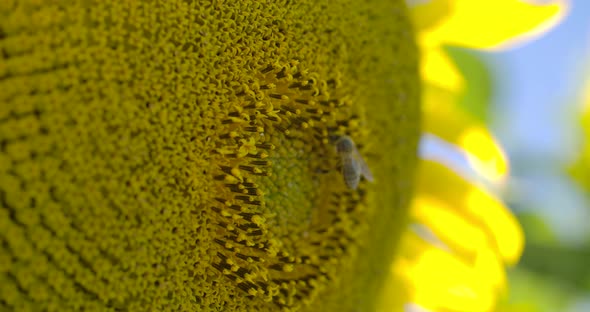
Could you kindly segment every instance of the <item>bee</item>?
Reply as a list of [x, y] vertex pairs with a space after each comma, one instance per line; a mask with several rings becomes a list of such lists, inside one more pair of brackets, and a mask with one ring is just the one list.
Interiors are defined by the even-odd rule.
[[358, 186], [362, 174], [368, 182], [373, 182], [373, 176], [366, 163], [358, 151], [353, 140], [347, 136], [340, 136], [335, 143], [337, 153], [340, 155], [341, 159], [342, 174], [344, 178], [344, 181], [349, 188], [355, 190]]

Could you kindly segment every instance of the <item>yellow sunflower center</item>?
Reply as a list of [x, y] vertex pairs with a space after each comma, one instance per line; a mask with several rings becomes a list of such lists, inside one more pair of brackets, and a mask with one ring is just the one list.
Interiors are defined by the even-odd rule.
[[353, 135], [355, 120], [350, 114], [350, 104], [337, 98], [337, 79], [323, 80], [292, 62], [286, 65], [275, 64], [259, 70], [258, 80], [240, 86], [226, 116], [220, 118], [221, 124], [216, 130], [218, 135], [209, 138], [214, 148], [210, 152], [213, 156], [213, 180], [217, 181], [209, 213], [211, 223], [209, 243], [213, 245], [209, 251], [214, 257], [213, 267], [223, 274], [239, 288], [252, 296], [273, 302], [280, 307], [293, 306], [304, 300], [312, 300], [327, 280], [334, 279], [334, 266], [349, 250], [348, 244], [354, 241], [353, 224], [362, 218], [356, 212], [360, 210], [362, 193], [349, 191], [338, 177], [337, 158], [332, 142], [340, 135]]

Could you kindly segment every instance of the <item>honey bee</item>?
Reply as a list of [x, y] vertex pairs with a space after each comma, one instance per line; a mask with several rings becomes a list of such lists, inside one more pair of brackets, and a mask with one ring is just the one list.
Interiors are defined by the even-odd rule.
[[361, 175], [370, 182], [373, 182], [373, 176], [366, 163], [358, 151], [353, 140], [347, 136], [340, 136], [335, 143], [337, 151], [341, 158], [342, 174], [344, 178], [344, 181], [349, 188], [354, 190], [357, 188], [360, 181]]

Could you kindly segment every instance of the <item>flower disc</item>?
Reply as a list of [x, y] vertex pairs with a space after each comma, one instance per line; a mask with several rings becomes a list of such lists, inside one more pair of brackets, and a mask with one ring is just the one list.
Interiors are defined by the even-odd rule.
[[[392, 256], [410, 195], [418, 130], [418, 85], [416, 52], [403, 1], [376, 1], [369, 3], [343, 0], [335, 1], [284, 1], [263, 4], [259, 1], [100, 1], [95, 3], [63, 1], [7, 1], [0, 5], [0, 204], [0, 307], [9, 309], [52, 310], [126, 310], [249, 311], [294, 310], [321, 311], [370, 309]], [[342, 158], [335, 150], [334, 141], [344, 135], [351, 137], [376, 178], [374, 184], [361, 180], [358, 189], [348, 189], [341, 174]]]

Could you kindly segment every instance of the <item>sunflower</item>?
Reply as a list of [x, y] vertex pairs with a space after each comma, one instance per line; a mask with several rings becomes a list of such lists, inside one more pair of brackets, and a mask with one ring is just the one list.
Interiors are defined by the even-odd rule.
[[582, 144], [578, 151], [577, 159], [576, 157], [570, 165], [568, 170], [570, 174], [581, 188], [586, 192], [590, 192], [590, 146], [589, 142], [590, 134], [590, 77], [587, 77], [584, 86], [583, 91], [580, 97], [580, 103], [578, 110], [578, 112], [581, 117], [579, 121], [581, 125], [582, 134], [581, 135]]
[[[424, 133], [421, 148], [422, 161], [419, 167], [416, 191], [410, 211], [409, 225], [392, 266], [390, 278], [384, 291], [381, 306], [381, 311], [421, 311], [425, 309], [433, 311], [493, 311], [507, 293], [505, 266], [515, 265], [521, 255], [524, 239], [522, 231], [516, 219], [497, 197], [508, 175], [508, 163], [500, 147], [481, 121], [462, 110], [456, 105], [469, 85], [445, 52], [444, 46], [449, 45], [483, 49], [499, 49], [533, 37], [551, 27], [564, 16], [565, 3], [534, 5], [512, 0], [500, 1], [435, 1], [421, 2], [412, 7], [412, 16], [422, 54], [421, 71], [423, 90]], [[433, 181], [445, 181], [443, 186]]]
[[[376, 309], [392, 259], [407, 260], [408, 247], [422, 253], [424, 241], [403, 239], [397, 252], [412, 194], [420, 129], [419, 101], [421, 93], [428, 99], [428, 90], [420, 90], [418, 51], [409, 13], [403, 1], [256, 1], [36, 1], [0, 1], [0, 310], [96, 311], [115, 310], [146, 311], [371, 311]], [[355, 189], [347, 186], [342, 175], [344, 157], [334, 146], [345, 135], [354, 141], [359, 156], [365, 159], [374, 176], [374, 184], [363, 179]], [[485, 192], [473, 192], [469, 184], [457, 179], [448, 198], [460, 198], [469, 191], [472, 206], [495, 203]], [[408, 283], [395, 288], [395, 293], [413, 295], [431, 285], [415, 273]], [[487, 225], [493, 238], [511, 233], [495, 226], [512, 216], [498, 207]], [[517, 235], [515, 244], [494, 244], [505, 261], [516, 261], [521, 243]], [[465, 256], [480, 259], [473, 250], [441, 238], [441, 242]], [[414, 202], [436, 202], [435, 196], [417, 198]], [[429, 178], [418, 183], [438, 190]], [[468, 141], [480, 142], [476, 131]], [[421, 211], [414, 209], [411, 216], [416, 219]], [[423, 166], [421, 172], [437, 172]]]
[[[409, 203], [419, 135], [419, 98], [418, 55], [406, 8], [401, 0], [366, 3], [353, 0], [325, 1], [106, 1], [1, 1], [0, 6], [0, 283], [0, 310], [102, 311], [107, 310], [156, 311], [330, 311], [354, 308], [363, 311], [372, 310]], [[357, 188], [347, 186], [342, 176], [343, 158], [359, 162], [358, 153], [370, 166], [376, 183], [361, 181]], [[351, 138], [357, 148], [344, 156], [334, 146], [344, 136]]]

